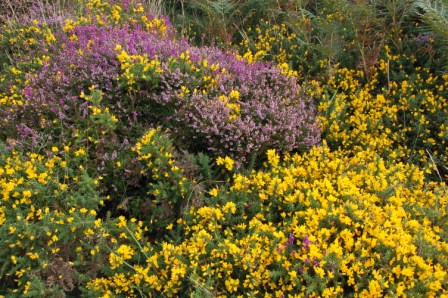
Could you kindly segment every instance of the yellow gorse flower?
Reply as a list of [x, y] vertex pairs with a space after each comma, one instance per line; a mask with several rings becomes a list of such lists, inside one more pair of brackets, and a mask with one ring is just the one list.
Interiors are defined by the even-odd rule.
[[219, 157], [216, 160], [216, 164], [219, 165], [223, 165], [228, 171], [232, 171], [235, 164], [234, 160], [227, 156], [225, 158]]

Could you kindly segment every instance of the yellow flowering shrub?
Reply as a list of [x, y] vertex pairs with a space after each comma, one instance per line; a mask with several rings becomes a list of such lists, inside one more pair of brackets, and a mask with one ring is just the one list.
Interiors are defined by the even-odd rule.
[[225, 158], [219, 157], [217, 158], [216, 163], [217, 165], [221, 165], [225, 167], [228, 171], [232, 171], [233, 168], [235, 163], [230, 157], [226, 156]]
[[[149, 16], [142, 3], [138, 2], [127, 5], [121, 1], [93, 0], [79, 0], [80, 8], [84, 10], [84, 13], [80, 13], [81, 17], [78, 17], [78, 21], [67, 20], [64, 29], [67, 32], [76, 27], [77, 24], [87, 24], [95, 22], [99, 25], [106, 26], [111, 24], [116, 25], [122, 25], [124, 24], [131, 25], [135, 24], [142, 25], [147, 31], [152, 32], [161, 36], [165, 36], [172, 33], [172, 29], [167, 21], [163, 18]], [[95, 17], [91, 19], [83, 16], [92, 14]]]
[[[342, 152], [332, 152], [324, 145], [303, 155], [288, 155], [282, 158], [274, 151], [270, 151], [265, 168], [245, 174], [235, 173], [229, 188], [220, 187], [207, 206], [191, 208], [184, 217], [179, 218], [174, 232], [184, 236], [179, 243], [163, 242], [156, 247], [140, 248], [140, 256], [147, 262], [131, 265], [133, 269], [123, 267], [113, 275], [92, 280], [89, 284], [95, 294], [120, 293], [124, 296], [136, 294], [135, 287], [143, 294], [212, 293], [221, 298], [237, 293], [275, 297], [297, 294], [328, 297], [348, 295], [361, 296], [419, 296], [425, 293], [436, 296], [446, 293], [448, 245], [443, 225], [448, 203], [448, 188], [443, 184], [425, 183], [425, 174], [415, 166], [401, 163], [389, 164], [372, 150], [355, 153], [350, 158]], [[117, 284], [116, 280], [123, 274], [127, 284]]]
[[395, 56], [387, 55], [392, 60], [382, 60], [373, 73], [371, 79], [367, 81], [361, 71], [340, 69], [326, 81], [311, 88], [310, 94], [319, 100], [320, 121], [325, 138], [331, 147], [335, 149], [339, 148], [352, 152], [361, 152], [367, 148], [372, 149], [383, 157], [395, 161], [409, 162], [421, 165], [438, 180], [446, 180], [448, 176], [448, 157], [446, 149], [448, 142], [448, 118], [446, 112], [448, 108], [447, 94], [448, 82], [448, 75], [435, 75], [428, 69], [417, 68], [415, 74], [401, 76], [396, 73], [390, 80], [390, 73], [400, 70], [402, 61], [406, 58]]
[[103, 203], [94, 188], [97, 181], [88, 176], [82, 169], [73, 168], [72, 160], [76, 160], [74, 153], [68, 146], [63, 150], [53, 146], [51, 156], [46, 156], [35, 153], [8, 152], [1, 143], [0, 168], [0, 233], [2, 241], [2, 248], [0, 255], [3, 261], [0, 276], [2, 283], [0, 291], [13, 296], [41, 297], [42, 289], [46, 288], [45, 293], [49, 295], [59, 295], [66, 291], [73, 291], [84, 277], [79, 272], [86, 270], [86, 262], [90, 262], [94, 271], [100, 262], [94, 263], [100, 251], [99, 245], [104, 231], [102, 219], [97, 219], [98, 206]]
[[121, 69], [123, 72], [118, 79], [121, 86], [125, 86], [131, 91], [141, 90], [140, 81], [146, 82], [150, 82], [152, 85], [156, 86], [158, 82], [157, 74], [162, 73], [162, 68], [160, 67], [160, 63], [157, 59], [153, 60], [148, 59], [148, 57], [144, 55], [129, 55], [126, 51], [122, 50], [120, 44], [115, 48], [118, 52], [117, 57], [121, 65]]
[[174, 218], [180, 215], [182, 209], [188, 204], [189, 196], [191, 196], [191, 186], [193, 182], [184, 175], [183, 169], [179, 167], [179, 162], [175, 157], [176, 152], [173, 145], [166, 132], [163, 132], [159, 129], [151, 129], [140, 138], [132, 149], [137, 155], [139, 161], [143, 164], [141, 175], [147, 179], [147, 183], [144, 185], [147, 195], [141, 202], [135, 202], [143, 212], [143, 219], [149, 220], [151, 224], [150, 228], [151, 232], [160, 232], [160, 228], [164, 232], [166, 226], [170, 224]]
[[300, 78], [304, 70], [291, 69], [290, 63], [298, 59], [308, 59], [309, 52], [302, 52], [299, 58], [296, 52], [299, 51], [299, 44], [295, 42], [298, 37], [298, 35], [290, 30], [287, 25], [283, 23], [279, 24], [272, 24], [268, 21], [262, 21], [259, 25], [253, 28], [249, 27], [246, 38], [240, 43], [239, 48], [244, 58], [250, 63], [261, 60], [267, 60], [275, 62], [278, 66], [282, 68], [284, 73], [290, 76], [293, 75]]

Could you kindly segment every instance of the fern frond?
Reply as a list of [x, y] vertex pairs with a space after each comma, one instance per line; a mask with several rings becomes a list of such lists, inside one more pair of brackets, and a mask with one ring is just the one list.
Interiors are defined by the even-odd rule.
[[440, 41], [444, 46], [448, 48], [448, 0], [418, 0], [413, 4], [420, 10], [419, 14], [428, 30], [438, 37]]

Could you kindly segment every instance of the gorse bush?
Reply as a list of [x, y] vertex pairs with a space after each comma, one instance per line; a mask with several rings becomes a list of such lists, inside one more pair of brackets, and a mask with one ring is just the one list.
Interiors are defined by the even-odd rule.
[[[209, 198], [209, 206], [191, 208], [184, 218], [179, 219], [173, 233], [183, 236], [181, 243], [162, 242], [158, 251], [149, 246], [139, 250], [136, 245], [118, 248], [113, 254], [126, 256], [128, 265], [115, 266], [111, 275], [92, 280], [88, 286], [93, 295], [118, 294], [122, 296], [131, 296], [138, 293], [164, 293], [169, 296], [184, 293], [199, 293], [222, 297], [230, 296], [240, 293], [273, 297], [287, 296], [301, 293], [325, 297], [363, 295], [375, 297], [431, 294], [436, 296], [445, 291], [447, 258], [446, 235], [443, 231], [447, 200], [447, 188], [434, 185], [425, 186], [424, 173], [413, 165], [397, 164], [390, 167], [370, 149], [349, 158], [340, 152], [331, 153], [327, 146], [313, 150], [303, 156], [295, 155], [282, 158], [273, 150], [267, 153], [268, 161], [264, 169], [244, 175], [235, 173], [229, 187], [222, 187]], [[143, 264], [135, 261], [140, 258], [147, 259]]]
[[[446, 150], [447, 142], [447, 119], [446, 110], [448, 106], [446, 98], [446, 92], [448, 84], [447, 75], [439, 75], [431, 73], [429, 69], [416, 68], [411, 76], [402, 72], [402, 64], [411, 63], [407, 58], [400, 55], [393, 55], [387, 49], [385, 60], [380, 60], [380, 64], [372, 73], [372, 79], [366, 84], [360, 83], [366, 79], [362, 72], [345, 69], [339, 69], [336, 74], [330, 77], [324, 86], [320, 86], [312, 91], [314, 96], [320, 99], [320, 123], [322, 124], [324, 137], [333, 149], [343, 148], [352, 152], [356, 152], [371, 148], [383, 157], [397, 161], [417, 164], [434, 175], [435, 179], [446, 181], [448, 172], [448, 158]], [[324, 94], [318, 94], [324, 90]]]
[[90, 177], [85, 170], [76, 168], [83, 157], [78, 155], [68, 146], [61, 148], [53, 147], [51, 157], [30, 152], [25, 154], [15, 151], [10, 152], [1, 144], [0, 179], [2, 187], [1, 198], [0, 232], [3, 248], [0, 253], [3, 261], [0, 273], [1, 284], [0, 291], [16, 297], [27, 296], [58, 295], [75, 290], [82, 281], [90, 274], [94, 275], [101, 263], [98, 257], [100, 253], [99, 245], [106, 226], [101, 219], [96, 218], [98, 206], [104, 203], [96, 190], [97, 181]]
[[193, 182], [185, 176], [184, 169], [178, 167], [179, 163], [175, 158], [175, 150], [171, 141], [166, 134], [162, 134], [160, 130], [152, 129], [141, 137], [132, 150], [136, 152], [139, 160], [143, 161], [143, 174], [149, 181], [147, 193], [153, 195], [154, 199], [150, 201], [146, 199], [141, 205], [142, 211], [142, 218], [150, 221], [153, 226], [157, 226], [159, 230], [171, 224], [174, 219], [181, 216], [183, 210], [189, 202], [190, 197], [193, 191]]
[[[406, 1], [374, 6], [360, 2], [349, 7], [333, 5], [338, 1], [333, 1], [331, 6], [326, 6], [320, 10], [314, 7], [315, 15], [304, 13], [296, 20], [296, 31], [285, 24], [273, 24], [267, 21], [262, 22], [255, 28], [248, 30], [248, 38], [241, 43], [241, 54], [248, 60], [271, 60], [281, 67], [285, 73], [292, 73], [305, 82], [302, 86], [319, 103], [320, 119], [325, 138], [332, 149], [342, 148], [352, 151], [362, 150], [372, 146], [384, 157], [423, 165], [429, 171], [439, 180], [446, 180], [446, 116], [445, 107], [446, 75], [428, 67], [438, 65], [441, 70], [447, 57], [442, 53], [443, 39], [434, 35], [422, 21], [430, 22], [428, 16], [423, 19], [414, 19], [407, 27], [405, 21], [417, 12], [417, 3]], [[351, 59], [356, 58], [350, 62], [342, 57], [330, 57], [323, 48], [318, 47], [312, 39], [319, 35], [312, 30], [322, 30], [322, 34], [334, 34], [336, 38], [342, 38], [341, 43], [343, 50], [333, 50]], [[384, 28], [372, 28], [372, 32], [378, 31], [375, 38], [382, 38], [374, 42], [367, 36], [360, 38], [362, 34], [353, 30], [365, 30], [378, 23], [372, 16], [372, 11], [376, 11], [381, 20], [395, 18], [395, 22], [401, 26], [400, 32], [389, 31]], [[362, 27], [354, 15], [366, 10], [366, 18], [373, 18]], [[361, 40], [368, 46], [377, 46], [370, 54], [362, 52], [358, 45]], [[350, 19], [344, 19], [344, 10], [353, 9]], [[329, 23], [335, 31], [323, 30], [322, 26]], [[345, 34], [335, 34], [342, 28]]]

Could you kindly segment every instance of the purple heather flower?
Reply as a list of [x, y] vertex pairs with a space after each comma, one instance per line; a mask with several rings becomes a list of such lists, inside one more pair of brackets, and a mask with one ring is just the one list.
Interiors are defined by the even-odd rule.
[[309, 249], [309, 246], [310, 242], [308, 236], [305, 236], [303, 240], [303, 244], [305, 248], [305, 249]]
[[291, 232], [288, 239], [288, 245], [292, 246], [293, 244], [294, 246], [294, 242], [295, 238], [293, 234]]
[[434, 39], [434, 34], [419, 34], [415, 39], [415, 40], [417, 43], [422, 45], [428, 43], [432, 40]]

